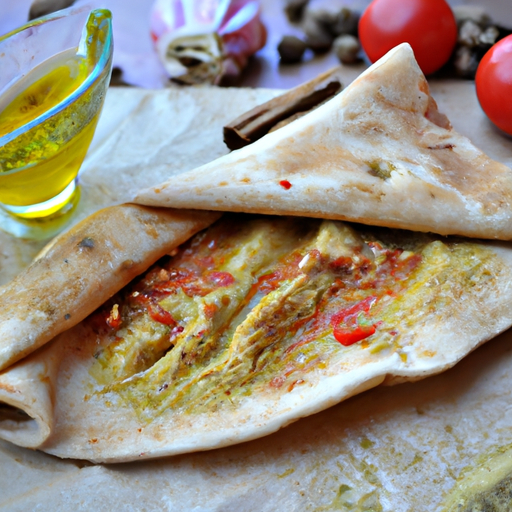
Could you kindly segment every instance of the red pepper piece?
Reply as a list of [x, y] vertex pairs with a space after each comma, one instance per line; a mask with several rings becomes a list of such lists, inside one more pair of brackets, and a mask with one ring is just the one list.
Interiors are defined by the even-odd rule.
[[209, 280], [219, 287], [226, 287], [232, 285], [235, 281], [234, 277], [230, 273], [226, 272], [211, 272], [208, 276]]
[[375, 296], [370, 296], [360, 302], [344, 309], [332, 316], [331, 321], [333, 328], [333, 335], [338, 342], [345, 346], [349, 346], [362, 340], [374, 334], [376, 330], [377, 324], [369, 325], [360, 325], [358, 322], [358, 317], [360, 313], [368, 313], [371, 307], [377, 299]]
[[205, 304], [204, 309], [204, 311], [206, 318], [210, 319], [213, 318], [218, 309], [218, 307], [214, 304]]
[[172, 326], [176, 324], [176, 322], [170, 313], [164, 309], [158, 304], [148, 304], [147, 309], [149, 314], [152, 319], [156, 321], [165, 325]]
[[340, 343], [345, 346], [349, 346], [362, 340], [374, 334], [376, 330], [375, 324], [368, 326], [358, 326], [354, 328], [349, 328], [337, 326], [334, 327], [333, 332], [335, 339]]
[[280, 185], [287, 190], [291, 188], [292, 186], [292, 184], [287, 180], [283, 180], [279, 182]]

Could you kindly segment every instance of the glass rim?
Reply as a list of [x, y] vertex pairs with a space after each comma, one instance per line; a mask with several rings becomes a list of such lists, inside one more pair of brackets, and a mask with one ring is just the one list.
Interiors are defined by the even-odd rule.
[[[110, 73], [110, 69], [112, 61], [112, 17], [111, 12], [107, 9], [91, 9], [87, 6], [69, 11], [65, 10], [58, 11], [32, 21], [0, 37], [0, 43], [5, 40], [15, 35], [33, 27], [40, 25], [48, 21], [52, 21], [60, 19], [87, 11], [89, 12], [84, 25], [84, 28], [93, 15], [100, 13], [104, 13], [107, 24], [105, 41], [99, 58], [90, 72], [80, 85], [70, 94], [64, 98], [56, 105], [41, 114], [27, 123], [19, 127], [13, 131], [0, 137], [0, 149], [7, 144], [36, 126], [43, 123], [55, 115], [61, 112], [78, 99], [105, 73]], [[78, 54], [79, 48], [79, 44], [76, 49], [76, 54]]]

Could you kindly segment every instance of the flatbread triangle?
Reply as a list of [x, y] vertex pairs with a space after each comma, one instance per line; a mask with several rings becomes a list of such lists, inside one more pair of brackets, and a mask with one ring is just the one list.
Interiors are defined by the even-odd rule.
[[453, 130], [446, 116], [439, 113], [424, 76], [415, 60], [411, 47], [406, 42], [391, 51], [367, 70], [341, 93], [314, 111], [248, 146], [184, 174], [174, 176], [161, 185], [142, 191], [134, 202], [146, 205], [315, 217], [354, 221], [367, 224], [429, 232], [508, 240], [512, 238], [512, 172], [510, 168], [489, 158], [466, 138]]

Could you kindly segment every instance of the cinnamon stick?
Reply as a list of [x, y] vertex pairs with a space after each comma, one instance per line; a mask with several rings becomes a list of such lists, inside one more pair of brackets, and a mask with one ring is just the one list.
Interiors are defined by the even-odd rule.
[[266, 134], [287, 124], [316, 108], [330, 99], [342, 90], [341, 75], [341, 67], [336, 67], [301, 85], [292, 89], [285, 93], [247, 112], [226, 125], [223, 130], [224, 140], [229, 149], [234, 150], [248, 145], [262, 137]]

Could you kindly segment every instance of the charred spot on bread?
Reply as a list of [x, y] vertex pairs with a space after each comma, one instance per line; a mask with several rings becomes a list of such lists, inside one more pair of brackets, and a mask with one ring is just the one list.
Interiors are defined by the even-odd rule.
[[449, 149], [453, 149], [455, 146], [456, 145], [449, 143], [445, 143], [447, 144], [440, 144], [433, 146], [428, 146], [428, 149], [433, 150]]
[[81, 249], [93, 249], [95, 246], [95, 241], [90, 237], [85, 237], [78, 243], [78, 247]]
[[134, 267], [134, 266], [136, 263], [135, 261], [131, 259], [127, 259], [122, 262], [120, 266], [121, 271], [129, 270]]

